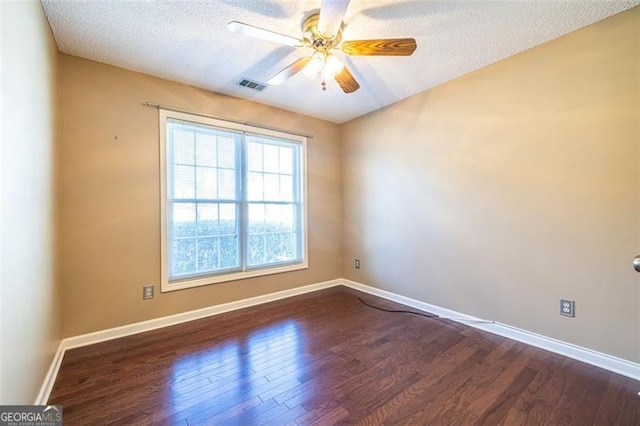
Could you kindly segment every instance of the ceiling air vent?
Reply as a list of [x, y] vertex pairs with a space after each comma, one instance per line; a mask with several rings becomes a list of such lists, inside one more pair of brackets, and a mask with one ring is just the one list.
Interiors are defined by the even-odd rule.
[[265, 84], [244, 78], [237, 83], [237, 84], [241, 86], [245, 87], [259, 91], [261, 91], [265, 89], [267, 85]]

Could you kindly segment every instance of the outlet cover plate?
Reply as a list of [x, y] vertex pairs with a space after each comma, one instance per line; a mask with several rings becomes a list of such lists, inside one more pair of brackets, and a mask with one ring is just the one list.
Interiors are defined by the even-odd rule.
[[575, 301], [572, 300], [560, 299], [560, 315], [571, 317], [575, 317], [575, 311], [574, 309], [575, 305]]
[[154, 295], [154, 285], [144, 285], [143, 288], [143, 300], [149, 299], [153, 299]]

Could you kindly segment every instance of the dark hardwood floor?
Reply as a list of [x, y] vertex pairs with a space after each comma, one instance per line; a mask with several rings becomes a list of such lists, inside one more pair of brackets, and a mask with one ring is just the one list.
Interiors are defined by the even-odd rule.
[[326, 290], [68, 351], [65, 356], [49, 402], [63, 405], [65, 425], [124, 424], [228, 425], [364, 424], [539, 425], [640, 425], [640, 382], [557, 355], [450, 321], [431, 319], [409, 314], [383, 312], [364, 305], [356, 297], [386, 308], [404, 308], [397, 304], [341, 287]]

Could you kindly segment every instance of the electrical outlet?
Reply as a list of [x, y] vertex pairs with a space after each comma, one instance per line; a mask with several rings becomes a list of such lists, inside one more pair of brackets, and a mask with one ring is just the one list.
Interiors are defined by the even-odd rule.
[[560, 315], [572, 317], [575, 317], [574, 306], [575, 308], [575, 301], [571, 300], [560, 299]]
[[143, 300], [150, 299], [152, 299], [154, 296], [154, 285], [144, 285], [143, 288]]
[[360, 269], [360, 261], [359, 259], [355, 259], [355, 267], [356, 269]]

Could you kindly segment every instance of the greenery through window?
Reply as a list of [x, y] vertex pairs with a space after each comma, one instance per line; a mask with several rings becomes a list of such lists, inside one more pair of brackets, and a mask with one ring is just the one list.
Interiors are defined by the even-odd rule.
[[279, 133], [187, 114], [161, 110], [162, 153], [163, 163], [163, 291], [278, 272], [306, 267], [304, 221], [303, 166], [305, 139], [298, 136]]

